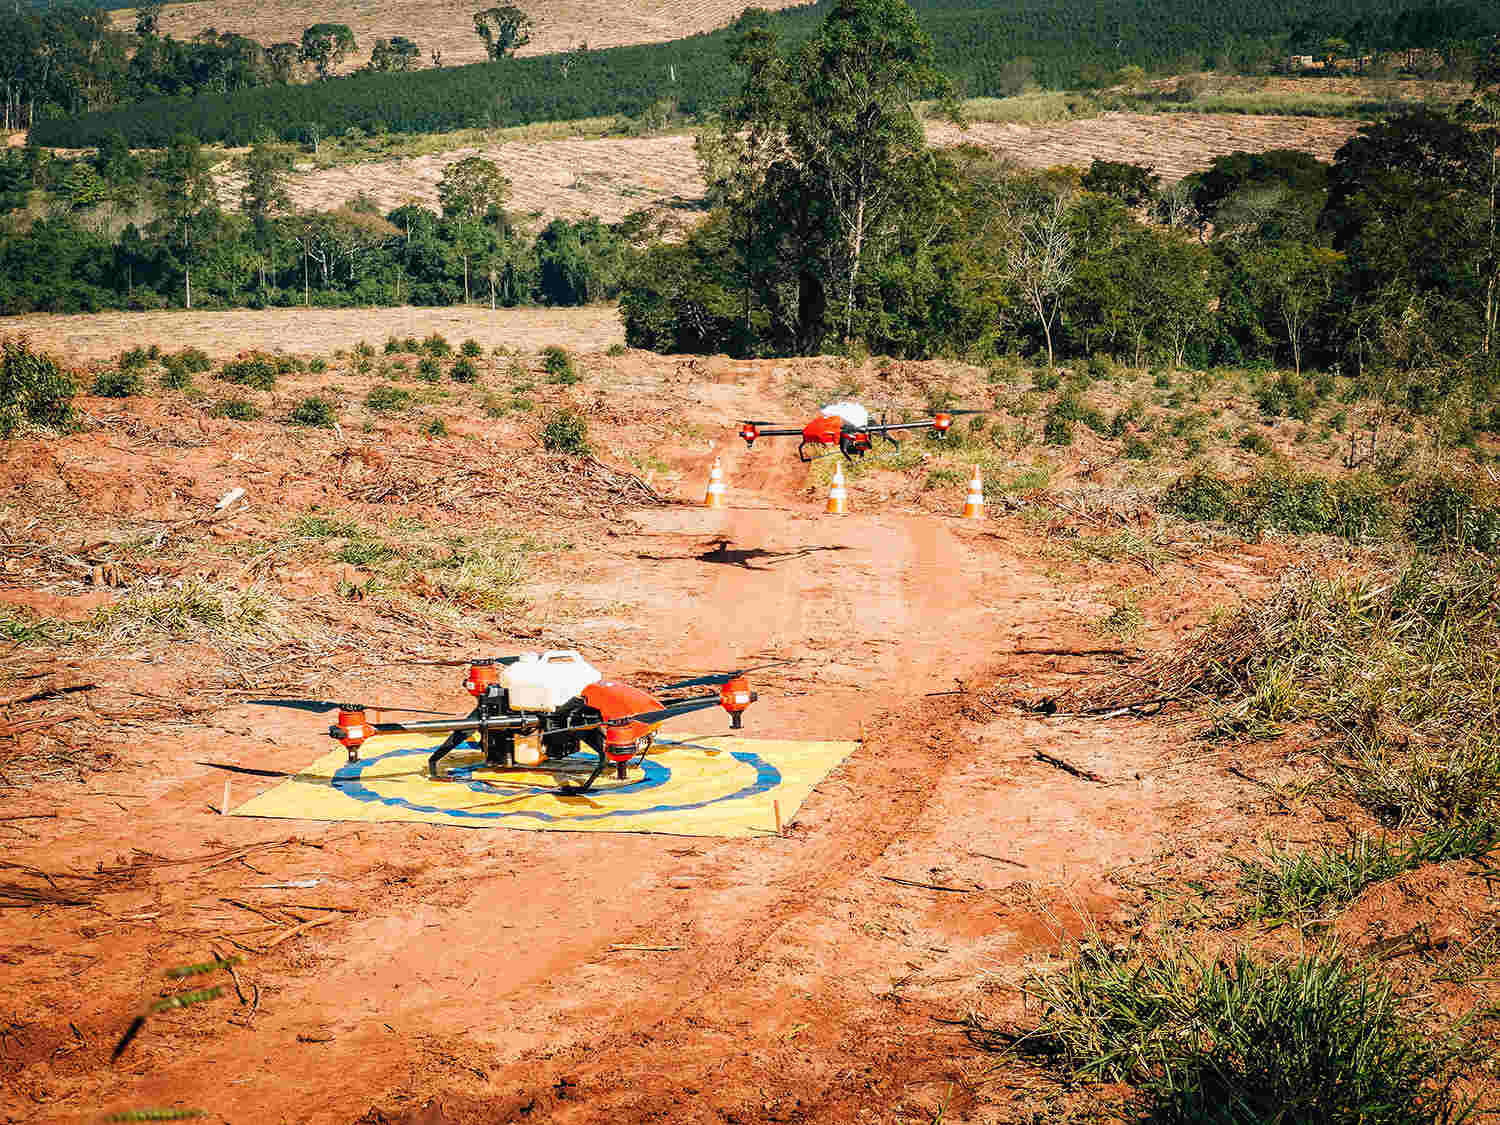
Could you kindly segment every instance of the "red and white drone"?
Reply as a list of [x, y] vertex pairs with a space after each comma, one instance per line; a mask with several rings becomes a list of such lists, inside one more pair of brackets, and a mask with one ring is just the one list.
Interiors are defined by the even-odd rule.
[[[663, 721], [719, 705], [729, 714], [731, 729], [741, 729], [741, 715], [758, 697], [744, 678], [749, 669], [682, 680], [646, 691], [602, 676], [574, 650], [555, 650], [478, 660], [430, 662], [444, 666], [467, 666], [462, 688], [477, 700], [469, 715], [394, 722], [372, 721], [369, 712], [438, 713], [316, 700], [266, 699], [251, 702], [319, 713], [337, 711], [337, 720], [326, 733], [346, 748], [351, 762], [358, 761], [361, 745], [375, 737], [393, 734], [448, 734], [427, 760], [429, 776], [438, 781], [440, 759], [474, 735], [490, 766], [533, 768], [570, 757], [586, 747], [598, 755], [597, 765], [581, 786], [561, 785], [563, 792], [586, 792], [611, 762], [622, 780], [631, 760], [645, 758]], [[664, 698], [660, 695], [694, 687], [718, 687], [714, 693]]]
[[929, 428], [940, 438], [946, 436], [956, 416], [989, 413], [983, 410], [961, 409], [935, 412], [931, 418], [895, 423], [883, 422], [872, 424], [869, 410], [858, 402], [840, 401], [822, 407], [818, 416], [801, 428], [781, 427], [765, 420], [742, 420], [738, 433], [751, 448], [760, 437], [801, 436], [798, 451], [799, 459], [806, 462], [811, 460], [806, 451], [809, 447], [837, 446], [847, 459], [863, 455], [871, 449], [872, 435], [880, 435], [895, 446], [901, 444], [890, 434], [898, 430]]

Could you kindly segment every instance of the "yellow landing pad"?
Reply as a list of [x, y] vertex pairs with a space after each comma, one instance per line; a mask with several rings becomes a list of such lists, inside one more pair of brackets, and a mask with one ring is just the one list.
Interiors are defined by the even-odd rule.
[[569, 795], [556, 791], [561, 780], [583, 781], [598, 758], [589, 752], [552, 764], [552, 770], [490, 768], [472, 742], [455, 750], [442, 760], [443, 781], [428, 779], [425, 761], [437, 744], [430, 736], [388, 736], [367, 744], [359, 762], [349, 763], [342, 747], [322, 757], [299, 774], [236, 808], [232, 815], [332, 821], [401, 821], [534, 830], [644, 832], [694, 836], [745, 837], [775, 834], [775, 801], [787, 823], [817, 784], [855, 749], [856, 742], [755, 740], [722, 735], [660, 738], [640, 766], [633, 763], [622, 782], [609, 767], [587, 794]]

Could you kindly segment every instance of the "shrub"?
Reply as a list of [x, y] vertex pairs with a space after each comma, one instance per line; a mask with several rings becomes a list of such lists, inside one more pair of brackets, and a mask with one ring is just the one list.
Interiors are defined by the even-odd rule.
[[581, 377], [576, 370], [571, 356], [564, 348], [551, 346], [543, 350], [544, 366], [553, 383], [569, 385], [578, 383]]
[[374, 347], [364, 340], [360, 340], [355, 346], [352, 353], [357, 357], [364, 358], [369, 358], [375, 356], [375, 351]]
[[1257, 431], [1250, 431], [1241, 436], [1238, 443], [1241, 448], [1262, 456], [1271, 453], [1274, 448], [1269, 438]]
[[1126, 437], [1123, 452], [1125, 457], [1132, 460], [1149, 461], [1153, 455], [1153, 446], [1138, 436], [1133, 434]]
[[401, 340], [394, 336], [390, 336], [385, 343], [383, 349], [385, 354], [397, 354], [403, 352], [403, 344]]
[[270, 390], [274, 388], [278, 372], [274, 357], [256, 353], [244, 359], [225, 363], [217, 374], [216, 378], [235, 385], [246, 386], [262, 390]]
[[422, 434], [429, 437], [444, 437], [448, 436], [449, 431], [443, 418], [434, 417], [425, 421], [419, 429]]
[[1158, 389], [1165, 390], [1170, 390], [1172, 386], [1172, 379], [1170, 373], [1164, 370], [1160, 370], [1155, 373], [1153, 377], [1153, 386]]
[[115, 398], [123, 398], [145, 393], [146, 387], [144, 378], [137, 370], [119, 370], [101, 373], [97, 376], [91, 390], [94, 395]]
[[1228, 521], [1234, 508], [1235, 490], [1230, 482], [1212, 473], [1200, 470], [1176, 480], [1165, 491], [1162, 502], [1163, 507], [1196, 521]]
[[1074, 440], [1073, 421], [1054, 412], [1047, 414], [1044, 429], [1044, 444], [1055, 446], [1071, 446]]
[[626, 346], [622, 343], [617, 342], [610, 345], [606, 352], [607, 355], [613, 357], [619, 357], [627, 354], [628, 350]]
[[1081, 422], [1097, 433], [1108, 434], [1111, 428], [1099, 410], [1077, 395], [1070, 393], [1061, 397], [1053, 404], [1051, 414], [1072, 422]]
[[462, 356], [472, 358], [481, 356], [484, 350], [477, 340], [470, 338], [466, 338], [459, 349]]
[[161, 387], [171, 390], [188, 390], [193, 384], [192, 374], [181, 368], [170, 368], [165, 371], [160, 380]]
[[470, 358], [461, 358], [454, 363], [450, 370], [450, 377], [456, 382], [470, 384], [478, 383], [479, 378], [479, 372], [477, 367]]
[[1484, 553], [1494, 552], [1500, 545], [1500, 507], [1491, 496], [1483, 494], [1474, 482], [1442, 476], [1433, 476], [1415, 482], [1406, 489], [1406, 507], [1405, 532], [1416, 544], [1430, 549], [1471, 548]]
[[437, 382], [441, 376], [441, 366], [438, 360], [430, 356], [424, 356], [418, 363], [417, 374], [420, 379], [429, 382]]
[[170, 375], [189, 375], [205, 372], [211, 369], [212, 363], [206, 353], [196, 347], [188, 347], [176, 353], [163, 355], [160, 360]]
[[294, 406], [289, 416], [290, 422], [300, 425], [323, 428], [333, 428], [335, 421], [335, 408], [333, 403], [321, 397], [311, 396], [302, 399]]
[[1034, 388], [1039, 391], [1047, 392], [1057, 389], [1061, 383], [1061, 377], [1056, 370], [1040, 370], [1035, 373], [1033, 380]]
[[260, 409], [247, 400], [236, 398], [229, 398], [218, 401], [210, 410], [211, 416], [227, 418], [232, 420], [247, 421], [258, 419], [262, 415]]
[[72, 398], [77, 389], [73, 377], [45, 353], [33, 351], [27, 338], [23, 336], [0, 340], [0, 438], [11, 437], [23, 422], [64, 429], [73, 423]]
[[573, 409], [561, 408], [550, 415], [541, 430], [541, 438], [544, 448], [550, 451], [582, 456], [591, 452], [587, 419]]
[[119, 358], [118, 365], [121, 370], [137, 370], [146, 367], [150, 362], [152, 358], [147, 349], [138, 346], [122, 353]]
[[441, 334], [434, 333], [422, 340], [421, 349], [429, 355], [437, 357], [445, 357], [452, 354], [452, 347]]
[[327, 362], [321, 357], [316, 357], [308, 362], [308, 369], [311, 373], [320, 374], [327, 370]]
[[366, 397], [365, 404], [368, 409], [381, 412], [389, 412], [403, 409], [411, 403], [412, 395], [407, 389], [386, 385], [373, 387]]

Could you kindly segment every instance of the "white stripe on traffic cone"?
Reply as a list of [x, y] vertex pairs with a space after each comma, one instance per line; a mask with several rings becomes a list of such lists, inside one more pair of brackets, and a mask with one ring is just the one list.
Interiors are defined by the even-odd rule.
[[962, 515], [963, 519], [984, 519], [984, 501], [982, 489], [982, 480], [978, 466], [976, 464], [973, 477], [969, 483], [969, 489]]
[[826, 511], [831, 514], [847, 514], [847, 494], [841, 462], [837, 465], [828, 496]]
[[716, 458], [715, 462], [712, 468], [710, 478], [703, 503], [706, 508], [724, 508], [726, 504], [726, 492], [720, 460]]

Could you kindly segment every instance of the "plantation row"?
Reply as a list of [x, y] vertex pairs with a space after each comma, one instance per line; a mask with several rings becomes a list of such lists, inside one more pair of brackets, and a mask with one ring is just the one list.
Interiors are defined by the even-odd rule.
[[[304, 85], [277, 85], [191, 98], [159, 98], [73, 117], [37, 121], [31, 138], [41, 145], [88, 147], [117, 132], [135, 147], [163, 145], [182, 130], [209, 142], [243, 145], [267, 136], [300, 140], [348, 131], [432, 132], [614, 115], [637, 116], [666, 100], [685, 113], [702, 114], [722, 104], [733, 91], [733, 28], [660, 44], [632, 46], [403, 73], [365, 73]], [[1152, 70], [1209, 67], [1263, 71], [1279, 63], [1289, 50], [1314, 49], [1326, 28], [1380, 38], [1371, 28], [1394, 27], [1408, 7], [1406, 0], [1347, 0], [1332, 7], [1307, 0], [1230, 6], [1199, 0], [1123, 0], [1047, 2], [1032, 0], [1002, 8], [961, 0], [919, 0], [914, 6], [933, 46], [938, 64], [970, 96], [1014, 94], [1034, 80], [1053, 88], [1112, 83], [1123, 65], [1137, 65]], [[1483, 36], [1500, 32], [1500, 12], [1442, 7], [1425, 21], [1402, 24], [1445, 46], [1457, 67]], [[776, 13], [768, 19], [786, 43], [794, 47], [809, 38], [832, 8], [831, 0]]]

